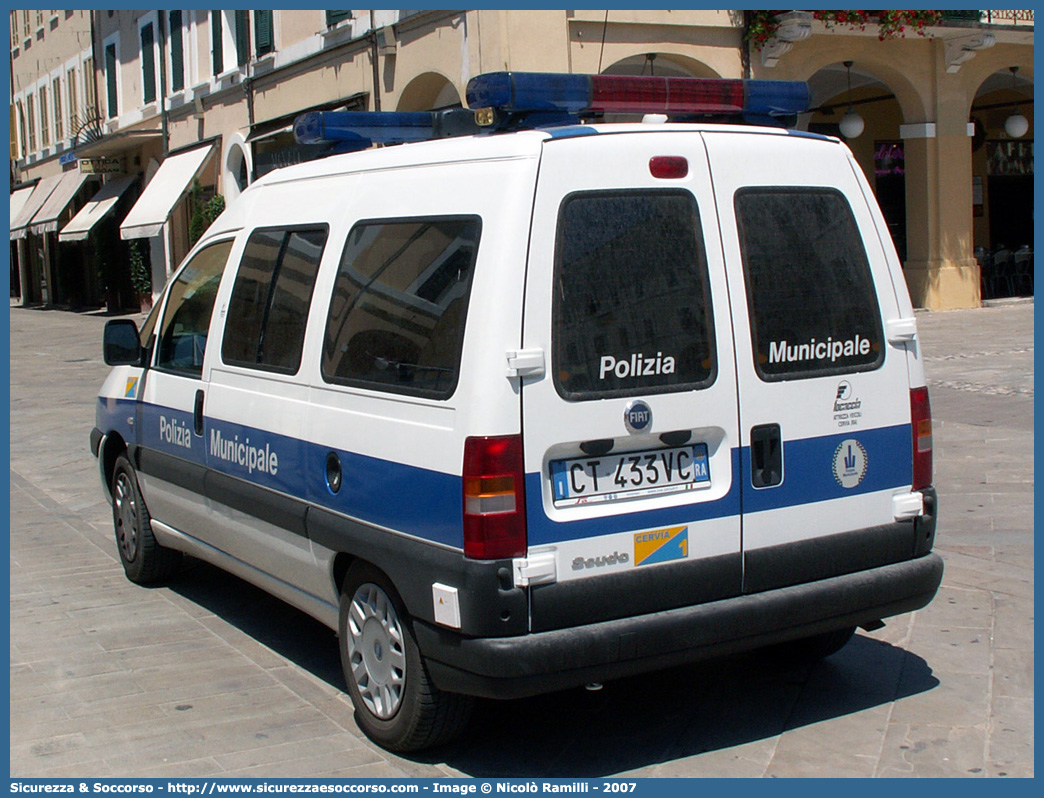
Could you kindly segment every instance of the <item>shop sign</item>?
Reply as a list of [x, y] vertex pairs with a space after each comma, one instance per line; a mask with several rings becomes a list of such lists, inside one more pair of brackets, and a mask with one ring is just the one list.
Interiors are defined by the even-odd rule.
[[1034, 161], [1033, 140], [1016, 141], [1012, 140], [992, 140], [987, 142], [987, 167], [989, 176], [1032, 176], [1034, 172]]
[[92, 159], [79, 159], [79, 169], [82, 174], [104, 174], [123, 173], [122, 165], [118, 159], [100, 158]]
[[64, 166], [65, 165], [71, 164], [77, 161], [77, 158], [75, 152], [69, 151], [62, 154], [59, 158], [59, 164]]
[[905, 175], [905, 153], [901, 142], [878, 142], [874, 157], [876, 176]]

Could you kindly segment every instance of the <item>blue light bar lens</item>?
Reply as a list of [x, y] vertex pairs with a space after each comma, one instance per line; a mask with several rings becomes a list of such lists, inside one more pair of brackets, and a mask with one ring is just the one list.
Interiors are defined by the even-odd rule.
[[589, 75], [557, 73], [497, 72], [479, 75], [469, 81], [466, 91], [467, 104], [471, 108], [494, 108], [507, 113], [535, 111], [555, 111], [576, 113], [589, 107], [591, 99], [591, 80]]
[[430, 140], [433, 136], [434, 118], [432, 112], [313, 112], [296, 117], [294, 127], [295, 137], [299, 143], [314, 143], [322, 141], [355, 141], [366, 139], [376, 142], [397, 143]]
[[807, 112], [811, 106], [811, 94], [807, 83], [800, 81], [781, 81], [745, 80], [746, 94], [745, 110], [748, 114], [774, 116], [788, 116]]

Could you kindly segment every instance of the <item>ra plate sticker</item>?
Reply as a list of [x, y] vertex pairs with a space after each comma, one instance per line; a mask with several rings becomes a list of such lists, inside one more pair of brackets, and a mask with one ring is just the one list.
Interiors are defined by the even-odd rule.
[[635, 566], [658, 563], [686, 558], [688, 553], [688, 526], [683, 526], [637, 533], [634, 536]]
[[126, 382], [125, 391], [125, 398], [134, 398], [139, 377], [128, 377]]
[[839, 485], [844, 488], [849, 489], [856, 487], [863, 481], [868, 467], [868, 459], [866, 451], [862, 444], [854, 439], [846, 439], [839, 444], [835, 451], [833, 461], [833, 473]]

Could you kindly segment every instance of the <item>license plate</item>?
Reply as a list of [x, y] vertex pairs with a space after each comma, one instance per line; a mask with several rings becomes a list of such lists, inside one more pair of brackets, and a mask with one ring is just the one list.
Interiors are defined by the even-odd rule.
[[601, 456], [551, 461], [550, 472], [555, 505], [564, 506], [602, 502], [690, 490], [710, 486], [709, 460], [706, 444], [701, 443], [675, 448], [639, 451]]

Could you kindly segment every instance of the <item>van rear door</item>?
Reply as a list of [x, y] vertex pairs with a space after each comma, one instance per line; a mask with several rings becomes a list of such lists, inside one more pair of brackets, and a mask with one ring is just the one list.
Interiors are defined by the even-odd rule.
[[546, 372], [521, 382], [529, 556], [516, 566], [521, 583], [531, 585], [531, 627], [537, 631], [662, 610], [739, 594], [741, 582], [739, 507], [735, 475], [738, 462], [738, 435], [733, 346], [727, 295], [705, 151], [698, 133], [666, 132], [586, 136], [546, 141], [541, 160], [530, 243], [522, 350], [529, 363], [542, 354]]
[[854, 163], [841, 143], [810, 136], [761, 134], [752, 150], [752, 133], [719, 132], [705, 134], [721, 224], [736, 337], [742, 455], [739, 478], [743, 508], [744, 591], [755, 592], [909, 559], [914, 553], [913, 524], [907, 519], [912, 473], [910, 395], [904, 344], [889, 343], [887, 333], [901, 317], [885, 256], [884, 232], [877, 228], [857, 182]]

